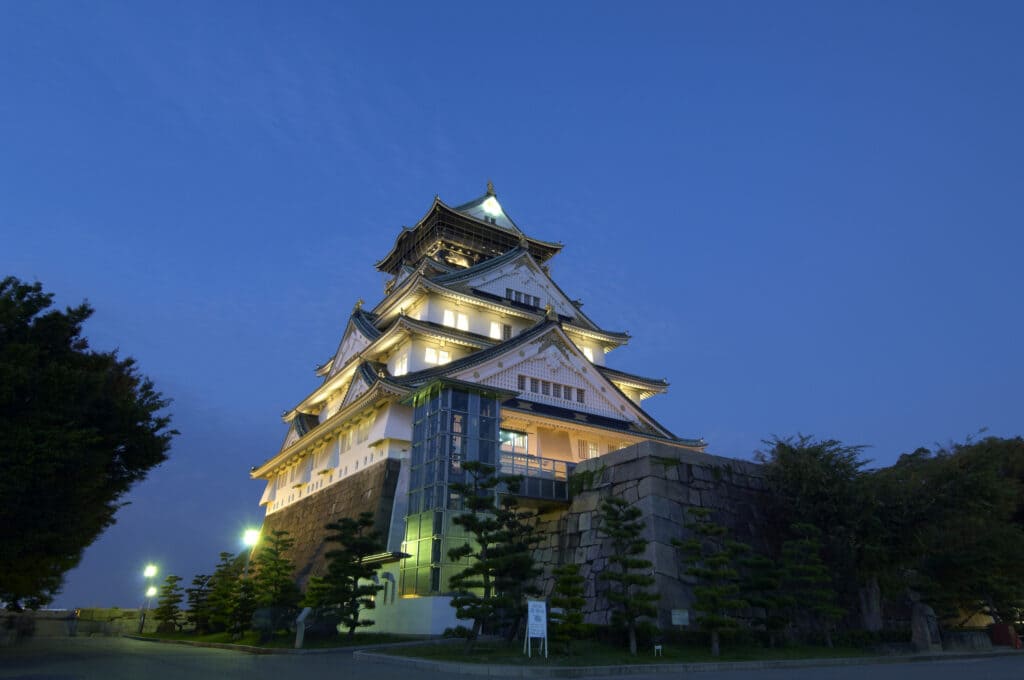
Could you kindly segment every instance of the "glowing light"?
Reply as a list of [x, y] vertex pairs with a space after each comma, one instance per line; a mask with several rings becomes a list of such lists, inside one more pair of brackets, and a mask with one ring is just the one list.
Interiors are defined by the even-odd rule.
[[155, 586], [151, 586], [146, 590], [146, 594], [147, 598], [151, 598], [157, 595], [157, 589]]
[[481, 206], [485, 212], [493, 216], [498, 216], [503, 212], [500, 205], [494, 196], [490, 196], [484, 200]]
[[260, 531], [256, 529], [249, 529], [244, 532], [243, 537], [243, 543], [247, 546], [252, 547], [258, 542], [259, 538]]
[[143, 573], [145, 578], [153, 578], [157, 573], [157, 569], [156, 565], [152, 564], [148, 564], [144, 569]]

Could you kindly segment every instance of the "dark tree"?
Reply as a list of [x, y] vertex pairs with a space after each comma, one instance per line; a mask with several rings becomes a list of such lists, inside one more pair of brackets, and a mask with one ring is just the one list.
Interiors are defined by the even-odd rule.
[[752, 625], [762, 629], [768, 634], [769, 646], [775, 647], [789, 624], [788, 612], [793, 604], [792, 598], [782, 590], [783, 571], [778, 562], [764, 555], [752, 553], [742, 557], [739, 561], [745, 572], [744, 577], [741, 582], [741, 594], [753, 610]]
[[93, 352], [80, 331], [94, 310], [87, 304], [51, 311], [52, 295], [43, 292], [41, 284], [26, 284], [10, 276], [0, 281], [0, 471], [0, 601], [6, 601], [9, 608], [34, 607], [50, 602], [61, 587], [65, 573], [79, 563], [83, 551], [111, 524], [124, 494], [166, 458], [174, 430], [169, 429], [169, 416], [159, 414], [169, 404], [148, 379], [138, 373], [133, 359], [120, 359], [115, 352]]
[[783, 588], [791, 597], [797, 611], [792, 617], [797, 620], [801, 613], [810, 618], [813, 624], [823, 634], [828, 648], [833, 646], [831, 634], [835, 624], [846, 612], [836, 604], [836, 592], [833, 587], [829, 569], [821, 557], [822, 548], [818, 529], [811, 524], [797, 524], [792, 527], [792, 533], [798, 537], [788, 540], [783, 546]]
[[286, 530], [275, 530], [268, 536], [263, 537], [255, 551], [249, 571], [240, 579], [236, 603], [235, 622], [245, 627], [246, 623], [242, 616], [250, 596], [253, 602], [253, 616], [249, 620], [253, 628], [259, 632], [263, 641], [269, 640], [277, 630], [290, 628], [302, 595], [294, 578], [295, 566], [287, 554], [295, 542]]
[[716, 657], [720, 654], [720, 633], [735, 630], [740, 625], [734, 613], [748, 605], [740, 596], [739, 575], [737, 564], [739, 558], [749, 552], [749, 546], [726, 539], [727, 528], [711, 520], [711, 511], [706, 508], [690, 508], [693, 520], [683, 525], [693, 533], [686, 541], [675, 540], [674, 544], [682, 550], [687, 567], [684, 573], [695, 578], [693, 609], [698, 613], [696, 623], [705, 631], [710, 633], [712, 655]]
[[519, 511], [513, 494], [498, 494], [497, 488], [504, 482], [514, 492], [519, 479], [498, 476], [494, 466], [474, 461], [461, 463], [469, 478], [469, 483], [453, 483], [449, 487], [462, 498], [465, 511], [452, 520], [465, 529], [472, 540], [448, 551], [452, 561], [464, 560], [467, 567], [450, 578], [450, 587], [455, 592], [451, 602], [458, 618], [474, 622], [466, 644], [469, 649], [484, 628], [503, 629], [509, 639], [514, 636], [523, 617], [524, 596], [535, 592], [531, 582], [537, 574], [530, 549], [535, 541], [530, 515]]
[[373, 625], [373, 620], [360, 619], [360, 614], [363, 610], [375, 608], [374, 596], [383, 587], [367, 582], [376, 575], [377, 567], [366, 563], [366, 558], [382, 552], [385, 548], [380, 533], [372, 529], [374, 521], [372, 512], [362, 512], [357, 519], [343, 518], [337, 522], [326, 525], [326, 529], [332, 533], [326, 537], [326, 542], [338, 544], [338, 548], [327, 552], [328, 568], [327, 573], [319, 583], [313, 585], [314, 597], [320, 600], [320, 606], [333, 605], [338, 607], [342, 626], [348, 629], [348, 635], [352, 637], [358, 627]]
[[1024, 583], [1019, 576], [1019, 566], [1024, 560], [1024, 440], [988, 437], [976, 442], [970, 441], [931, 451], [923, 448], [902, 456], [894, 466], [873, 472], [867, 477], [880, 517], [883, 550], [877, 563], [882, 586], [890, 597], [898, 597], [908, 588], [920, 592], [943, 616], [968, 618], [981, 611], [1001, 621], [1018, 620], [1018, 612], [1024, 603]]
[[233, 629], [234, 613], [238, 596], [240, 575], [242, 570], [239, 558], [228, 552], [222, 552], [219, 556], [220, 560], [209, 582], [209, 594], [207, 598], [206, 606], [208, 613], [207, 617], [211, 631], [216, 632]]
[[183, 590], [180, 585], [181, 577], [174, 575], [168, 575], [165, 580], [165, 584], [161, 588], [157, 607], [153, 615], [160, 624], [159, 629], [163, 632], [169, 632], [178, 628], [178, 619], [181, 613], [180, 606], [184, 598]]
[[756, 456], [763, 463], [769, 493], [765, 494], [768, 538], [773, 544], [772, 554], [779, 555], [783, 541], [802, 538], [792, 533], [792, 526], [806, 524], [817, 528], [822, 538], [822, 558], [832, 574], [833, 584], [841, 599], [852, 607], [856, 599], [857, 585], [875, 577], [872, 563], [878, 553], [878, 515], [864, 483], [864, 467], [869, 461], [861, 457], [865, 447], [847, 445], [835, 440], [816, 440], [812, 437], [801, 435], [795, 438], [776, 438], [765, 442], [770, 448]]
[[189, 609], [186, 618], [189, 624], [193, 626], [195, 633], [201, 635], [207, 633], [210, 628], [210, 600], [212, 576], [200, 574], [195, 576], [192, 582], [192, 587], [185, 589]]
[[628, 635], [630, 654], [637, 655], [637, 620], [644, 616], [655, 616], [657, 595], [645, 590], [656, 582], [651, 572], [653, 564], [640, 556], [645, 552], [648, 541], [642, 537], [643, 524], [641, 520], [642, 510], [617, 497], [610, 497], [602, 500], [600, 511], [602, 530], [611, 541], [611, 553], [608, 568], [598, 575], [599, 579], [609, 582], [606, 595], [612, 608], [612, 625], [625, 629]]
[[552, 628], [552, 638], [563, 645], [566, 654], [572, 655], [572, 641], [582, 638], [585, 632], [583, 609], [585, 604], [584, 591], [584, 579], [580, 574], [580, 567], [576, 564], [565, 564], [552, 571], [555, 578], [554, 590], [550, 599]]
[[293, 575], [295, 568], [287, 553], [294, 544], [294, 539], [289, 537], [289, 531], [277, 530], [262, 539], [253, 557], [251, 578], [257, 605], [261, 607], [294, 609], [302, 597]]

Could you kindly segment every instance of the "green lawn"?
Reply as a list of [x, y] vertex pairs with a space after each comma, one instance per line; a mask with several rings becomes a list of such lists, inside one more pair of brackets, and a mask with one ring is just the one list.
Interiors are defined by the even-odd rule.
[[[273, 648], [293, 648], [295, 639], [294, 634], [278, 634], [266, 642], [260, 642], [258, 633], [249, 630], [240, 639], [233, 639], [232, 634], [227, 632], [199, 635], [188, 632], [169, 633], [165, 634], [147, 633], [143, 637], [155, 639], [174, 640], [229, 644]], [[372, 645], [419, 640], [423, 638], [381, 633], [356, 633], [353, 638], [343, 634], [329, 639], [305, 637], [303, 648], [308, 649]]]
[[581, 641], [574, 644], [572, 656], [566, 655], [558, 648], [552, 645], [549, 658], [545, 660], [534, 643], [532, 660], [522, 653], [522, 642], [508, 645], [502, 642], [477, 642], [470, 653], [466, 653], [464, 643], [440, 645], [420, 645], [381, 650], [383, 653], [442, 661], [512, 665], [597, 666], [662, 663], [684, 663], [718, 661], [739, 661], [858, 657], [869, 656], [871, 652], [854, 648], [833, 648], [805, 646], [793, 646], [775, 649], [737, 645], [733, 646], [723, 645], [720, 658], [713, 657], [708, 649], [682, 646], [665, 643], [662, 656], [654, 657], [651, 646], [641, 648], [637, 656], [631, 656], [626, 648], [616, 647], [592, 641]]

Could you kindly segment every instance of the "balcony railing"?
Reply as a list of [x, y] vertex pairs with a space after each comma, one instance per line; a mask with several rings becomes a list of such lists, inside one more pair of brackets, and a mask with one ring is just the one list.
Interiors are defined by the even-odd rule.
[[503, 475], [514, 475], [522, 478], [516, 495], [529, 498], [568, 502], [570, 498], [568, 479], [576, 464], [570, 462], [518, 453], [499, 452], [499, 473]]

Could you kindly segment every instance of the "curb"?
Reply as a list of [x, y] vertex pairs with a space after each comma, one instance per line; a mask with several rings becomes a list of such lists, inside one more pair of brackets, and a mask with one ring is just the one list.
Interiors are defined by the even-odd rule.
[[779, 660], [728, 662], [700, 662], [676, 664], [642, 664], [614, 666], [525, 667], [521, 666], [476, 664], [436, 661], [356, 650], [353, 655], [355, 660], [370, 663], [395, 665], [424, 670], [429, 670], [455, 674], [522, 678], [622, 676], [644, 674], [660, 674], [738, 670], [754, 670], [884, 664], [911, 663], [997, 657], [1022, 654], [1016, 650], [1000, 650], [991, 652], [980, 652], [929, 654], [910, 656], [896, 656]]
[[258, 647], [257, 646], [175, 639], [169, 639], [146, 637], [133, 634], [122, 634], [120, 637], [137, 641], [207, 648], [222, 649], [256, 655], [299, 655], [361, 652], [365, 650], [371, 650], [423, 645], [424, 644], [441, 644], [461, 641], [449, 639], [428, 639], [375, 644], [303, 649]]

